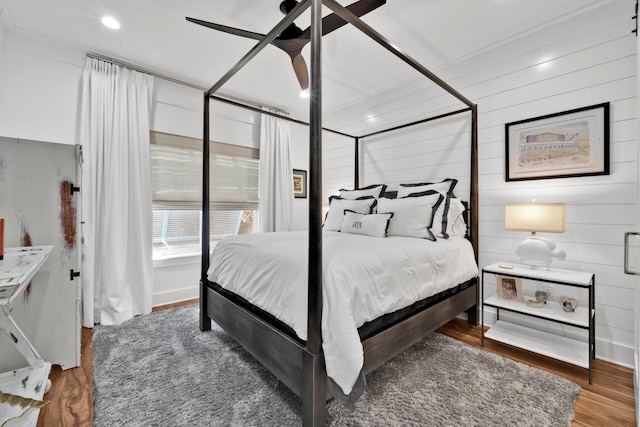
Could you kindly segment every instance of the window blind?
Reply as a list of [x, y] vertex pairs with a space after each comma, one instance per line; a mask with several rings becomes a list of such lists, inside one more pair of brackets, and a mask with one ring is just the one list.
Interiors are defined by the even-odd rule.
[[[198, 139], [152, 131], [151, 136], [151, 156], [152, 194], [155, 209], [200, 209], [202, 192], [202, 141]], [[258, 208], [259, 150], [251, 148], [211, 141], [210, 164], [211, 181], [210, 196], [212, 208], [218, 210], [254, 210]]]

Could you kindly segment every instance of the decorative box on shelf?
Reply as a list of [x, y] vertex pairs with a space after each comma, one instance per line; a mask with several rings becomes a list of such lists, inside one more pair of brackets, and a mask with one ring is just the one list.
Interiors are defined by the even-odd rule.
[[[588, 369], [589, 383], [592, 384], [593, 361], [595, 357], [595, 277], [593, 273], [551, 268], [532, 268], [528, 266], [500, 262], [482, 268], [482, 339], [487, 338], [534, 352]], [[545, 304], [526, 304], [519, 283], [521, 279], [580, 288], [588, 292], [588, 306], [577, 305], [577, 300], [569, 297], [564, 305], [549, 301]], [[507, 311], [583, 329], [588, 331], [588, 340], [584, 341], [530, 328], [500, 319], [500, 310]], [[485, 298], [484, 294], [485, 274], [493, 274], [506, 278], [505, 283], [512, 281], [517, 284], [514, 288], [518, 298], [500, 298], [498, 294]], [[484, 306], [493, 307], [496, 311], [496, 322], [484, 333]]]
[[7, 426], [35, 426], [38, 418], [39, 408], [41, 399], [50, 386], [49, 376], [51, 364], [44, 361], [11, 316], [11, 312], [16, 302], [20, 301], [20, 297], [38, 271], [45, 262], [53, 246], [39, 246], [35, 247], [7, 248], [0, 263], [0, 330], [4, 331], [30, 366], [0, 374], [0, 396], [9, 402], [0, 401], [0, 425]]

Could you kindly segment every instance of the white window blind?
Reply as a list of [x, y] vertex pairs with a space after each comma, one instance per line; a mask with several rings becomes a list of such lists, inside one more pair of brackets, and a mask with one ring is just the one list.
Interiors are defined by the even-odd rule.
[[[170, 258], [199, 253], [201, 247], [202, 207], [202, 140], [158, 132], [151, 132], [151, 162], [153, 209], [153, 249], [154, 259]], [[213, 247], [222, 238], [233, 235], [252, 233], [254, 229], [254, 219], [258, 204], [258, 189], [259, 165], [258, 150], [227, 144], [212, 142], [210, 159], [211, 189], [210, 242]]]
[[[200, 209], [202, 193], [202, 140], [158, 132], [151, 132], [151, 156], [152, 190], [154, 207], [158, 209]], [[216, 142], [211, 142], [210, 153], [210, 198], [213, 209], [219, 210], [258, 209], [258, 186], [259, 150], [250, 148]]]

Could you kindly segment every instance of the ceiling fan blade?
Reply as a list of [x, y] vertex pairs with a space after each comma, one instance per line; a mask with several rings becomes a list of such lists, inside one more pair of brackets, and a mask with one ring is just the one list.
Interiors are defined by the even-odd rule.
[[[356, 16], [360, 17], [378, 8], [386, 3], [386, 0], [360, 0], [345, 7]], [[346, 21], [334, 13], [325, 16], [322, 20], [322, 33], [325, 35], [347, 24], [347, 21]], [[310, 27], [303, 32], [302, 37], [310, 38]]]
[[186, 20], [190, 22], [210, 28], [220, 31], [239, 36], [253, 39], [258, 40], [262, 40], [265, 36], [265, 35], [253, 32], [226, 26], [205, 21], [193, 18], [187, 17], [186, 16]]
[[294, 71], [297, 77], [302, 90], [307, 90], [309, 86], [309, 76], [307, 66], [305, 61], [302, 55], [298, 54], [297, 56], [292, 56], [292, 63]]

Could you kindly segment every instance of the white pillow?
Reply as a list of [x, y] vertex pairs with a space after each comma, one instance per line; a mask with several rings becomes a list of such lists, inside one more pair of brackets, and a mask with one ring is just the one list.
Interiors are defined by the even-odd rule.
[[324, 230], [329, 231], [339, 231], [341, 230], [344, 217], [344, 210], [350, 210], [359, 213], [366, 214], [371, 213], [376, 204], [376, 200], [373, 196], [369, 196], [354, 200], [343, 199], [337, 196], [333, 196], [329, 198], [330, 203], [323, 227]]
[[398, 198], [406, 197], [411, 194], [424, 192], [431, 190], [436, 191], [446, 196], [454, 197], [453, 194], [453, 190], [457, 184], [457, 179], [446, 179], [437, 183], [419, 183], [399, 184], [397, 195]]
[[434, 214], [434, 218], [431, 229], [435, 236], [447, 239], [449, 237], [448, 230], [448, 216], [450, 201], [454, 196], [453, 190], [458, 181], [455, 179], [446, 179], [441, 182], [435, 183], [399, 184], [397, 197], [401, 198], [420, 193], [431, 191], [437, 191], [445, 196], [445, 200], [439, 207]]
[[382, 198], [378, 199], [378, 211], [383, 212], [392, 212], [394, 215], [389, 224], [388, 236], [399, 236], [420, 238], [424, 238], [432, 241], [436, 240], [430, 228], [433, 220], [434, 212], [442, 203], [444, 198], [439, 192], [430, 192], [431, 194], [416, 197], [410, 196], [405, 198], [397, 199]]
[[465, 237], [467, 232], [467, 228], [465, 220], [463, 214], [465, 208], [460, 199], [455, 198], [451, 198], [450, 203], [448, 215], [447, 228], [447, 233], [450, 235]]
[[347, 210], [346, 209], [341, 231], [345, 233], [359, 234], [374, 237], [386, 237], [390, 219], [394, 216], [393, 213], [366, 214], [362, 214]]
[[381, 197], [384, 193], [387, 186], [383, 184], [378, 185], [372, 185], [358, 189], [351, 190], [341, 189], [339, 195], [340, 198], [352, 200], [367, 196], [372, 196], [376, 198]]

